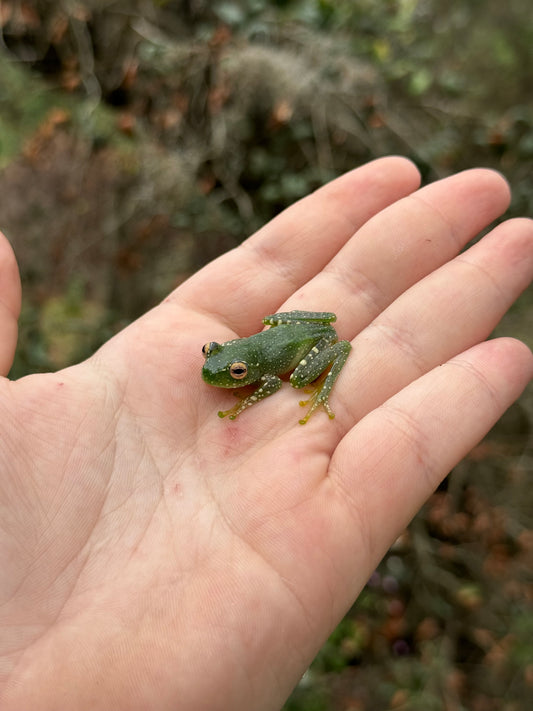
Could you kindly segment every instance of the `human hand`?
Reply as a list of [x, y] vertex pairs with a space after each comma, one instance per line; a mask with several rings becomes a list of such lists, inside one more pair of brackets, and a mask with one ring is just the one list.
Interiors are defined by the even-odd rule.
[[[335, 181], [290, 208], [238, 248], [217, 259], [177, 289], [164, 302], [112, 339], [89, 360], [57, 373], [1, 381], [0, 584], [0, 707], [5, 711], [68, 709], [167, 710], [278, 709], [329, 633], [350, 606], [391, 543], [454, 464], [466, 454], [518, 396], [533, 372], [533, 359], [525, 345], [511, 339], [484, 340], [529, 281], [533, 270], [533, 222], [508, 220], [457, 257], [464, 244], [505, 210], [509, 200], [507, 185], [495, 172], [471, 170], [416, 191], [418, 176], [412, 164], [397, 157], [369, 163]], [[318, 411], [305, 426], [298, 425], [298, 393], [288, 386], [230, 422], [215, 415], [231, 402], [231, 394], [201, 382], [202, 344], [256, 333], [265, 314], [292, 309], [335, 311], [339, 338], [352, 340], [353, 349], [330, 396], [335, 420]], [[0, 367], [5, 375], [13, 358], [20, 293], [14, 257], [4, 241], [0, 248]]]

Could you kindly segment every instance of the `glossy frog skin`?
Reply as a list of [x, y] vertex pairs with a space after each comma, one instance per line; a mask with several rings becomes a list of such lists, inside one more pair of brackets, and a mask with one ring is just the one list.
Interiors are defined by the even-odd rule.
[[219, 416], [234, 419], [244, 410], [279, 390], [282, 384], [281, 375], [291, 372], [290, 383], [294, 388], [303, 388], [319, 378], [308, 400], [299, 403], [303, 406], [311, 403], [307, 414], [299, 422], [304, 425], [316, 409], [322, 405], [331, 419], [334, 415], [328, 401], [331, 390], [351, 350], [349, 341], [338, 341], [337, 333], [331, 324], [336, 321], [336, 315], [328, 312], [291, 311], [268, 316], [263, 319], [263, 323], [271, 328], [246, 338], [232, 340], [222, 344], [215, 342], [206, 343], [201, 349], [206, 359], [201, 373], [205, 382], [214, 386], [226, 388], [237, 388], [256, 383], [256, 389], [231, 409], [217, 412]]

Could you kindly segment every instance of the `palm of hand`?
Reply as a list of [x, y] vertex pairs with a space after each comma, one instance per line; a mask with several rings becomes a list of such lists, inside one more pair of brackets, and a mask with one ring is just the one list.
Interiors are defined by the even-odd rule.
[[[9, 632], [0, 643], [0, 697], [6, 709], [33, 707], [96, 708], [277, 709], [329, 631], [351, 603], [388, 546], [451, 466], [479, 439], [523, 387], [532, 369], [529, 351], [510, 340], [480, 344], [532, 275], [531, 225], [524, 220], [504, 224], [461, 257], [453, 259], [462, 244], [504, 209], [508, 194], [501, 178], [480, 170], [438, 183], [403, 201], [393, 203], [416, 187], [415, 169], [401, 159], [385, 159], [343, 177], [286, 212], [238, 250], [222, 257], [183, 285], [162, 304], [109, 342], [91, 360], [59, 373], [1, 382], [0, 403], [3, 412], [0, 558], [6, 574], [0, 584], [0, 618]], [[298, 394], [288, 387], [229, 423], [215, 417], [225, 393], [200, 380], [201, 344], [258, 331], [261, 317], [282, 307], [336, 311], [340, 338], [352, 339], [354, 349], [332, 393], [335, 421], [318, 412], [304, 428], [298, 425]], [[4, 333], [11, 333], [17, 298], [4, 314]], [[14, 338], [6, 338], [4, 361], [10, 362]], [[438, 366], [473, 346], [444, 367]]]

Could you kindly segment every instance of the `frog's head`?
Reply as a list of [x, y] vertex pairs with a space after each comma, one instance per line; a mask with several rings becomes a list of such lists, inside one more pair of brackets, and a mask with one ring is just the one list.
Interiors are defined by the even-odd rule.
[[202, 371], [202, 377], [204, 381], [211, 385], [227, 388], [237, 388], [257, 381], [261, 374], [256, 372], [257, 369], [250, 366], [248, 362], [241, 357], [231, 348], [232, 342], [222, 345], [216, 342], [208, 342], [201, 348], [205, 358], [205, 362]]

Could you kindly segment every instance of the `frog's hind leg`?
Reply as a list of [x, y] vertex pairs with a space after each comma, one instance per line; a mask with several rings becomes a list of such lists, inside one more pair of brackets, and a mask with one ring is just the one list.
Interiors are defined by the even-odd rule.
[[313, 358], [308, 356], [302, 361], [291, 375], [290, 382], [295, 388], [300, 388], [312, 383], [312, 393], [309, 399], [299, 403], [302, 407], [310, 404], [308, 412], [298, 423], [304, 425], [317, 408], [323, 406], [331, 420], [335, 416], [329, 404], [329, 394], [347, 359], [352, 345], [347, 341], [341, 341], [329, 345], [320, 351], [320, 342], [312, 352]]
[[281, 312], [264, 317], [262, 322], [266, 325], [274, 326], [286, 324], [307, 323], [318, 323], [325, 324], [335, 322], [337, 317], [333, 312], [316, 312], [302, 311], [294, 310], [296, 311], [285, 312]]

